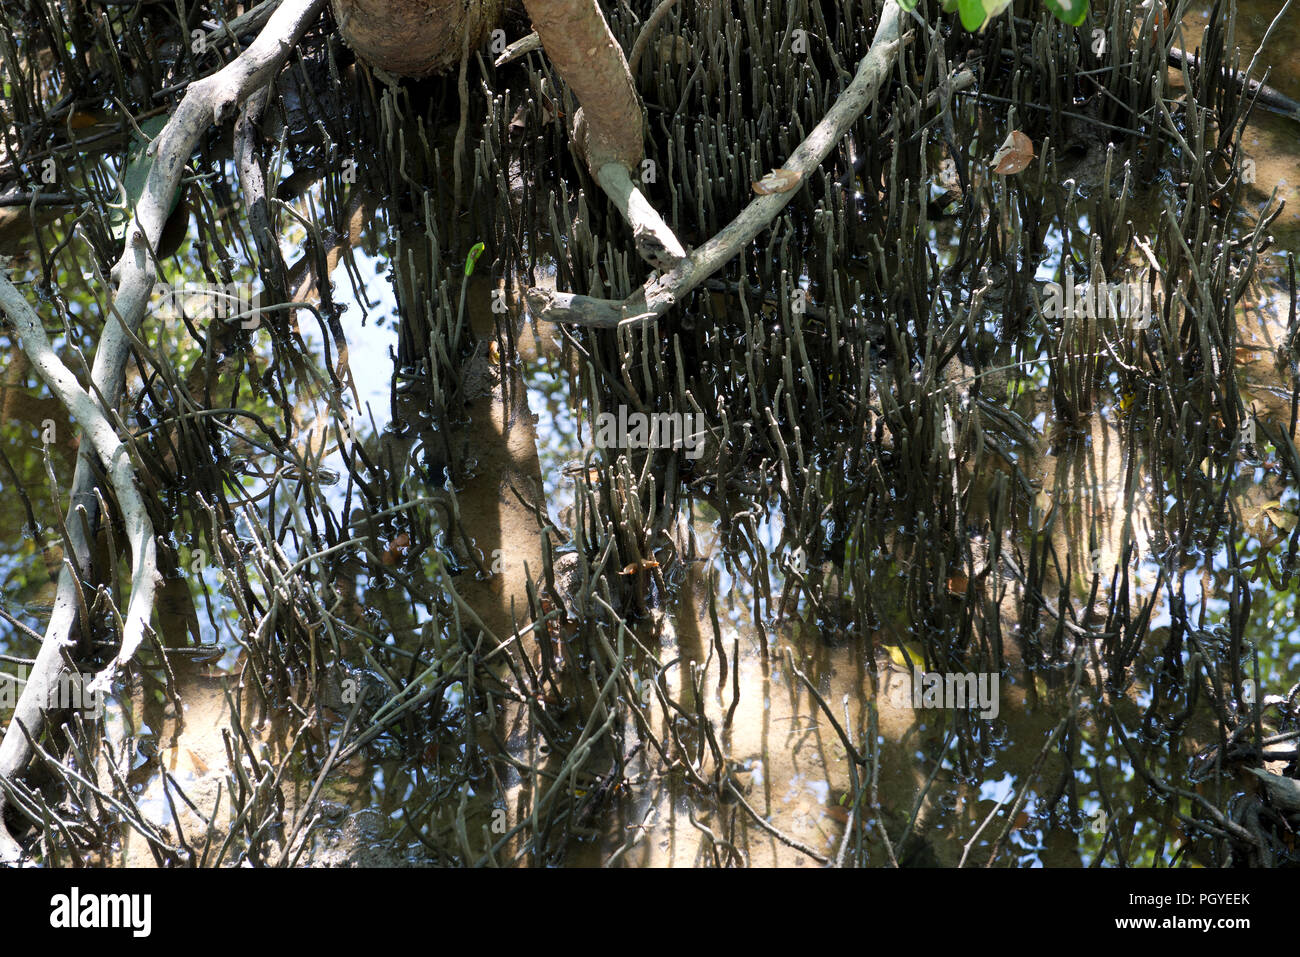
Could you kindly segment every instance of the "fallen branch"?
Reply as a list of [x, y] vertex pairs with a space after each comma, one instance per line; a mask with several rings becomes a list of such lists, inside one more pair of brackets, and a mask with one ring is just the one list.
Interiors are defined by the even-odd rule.
[[[118, 284], [91, 371], [93, 390], [102, 397], [104, 411], [114, 409], [122, 398], [131, 343], [143, 318], [156, 277], [155, 250], [184, 169], [199, 140], [212, 124], [222, 125], [244, 99], [269, 82], [324, 5], [326, 0], [284, 0], [249, 47], [218, 72], [190, 83], [179, 106], [147, 152], [156, 157], [127, 231], [124, 252], [110, 274]], [[64, 671], [64, 651], [73, 646], [79, 606], [79, 585], [65, 565], [59, 579], [53, 610], [31, 674], [0, 745], [0, 778], [13, 779], [24, 769], [32, 754], [27, 735], [38, 736], [46, 718], [46, 701], [38, 689], [55, 686]], [[98, 516], [93, 459], [103, 453], [92, 436], [80, 446], [66, 521], [77, 567], [90, 566], [90, 548], [83, 531], [82, 509], [90, 524]], [[20, 860], [23, 851], [3, 823], [4, 800], [0, 799], [0, 864]], [[112, 664], [96, 678], [97, 685], [109, 682], [132, 652], [124, 632], [123, 648]], [[146, 623], [151, 609], [138, 608], [134, 590], [130, 605]], [[84, 431], [94, 420], [74, 413]], [[105, 455], [105, 463], [115, 469], [119, 463]], [[129, 505], [118, 496], [124, 511]]]
[[541, 49], [541, 39], [535, 31], [506, 46], [502, 52], [494, 61], [494, 66], [499, 68], [534, 51]]
[[[553, 291], [535, 287], [528, 290], [525, 297], [538, 318], [554, 323], [569, 323], [599, 328], [612, 328], [624, 324], [640, 324], [657, 319], [738, 254], [775, 218], [795, 194], [794, 190], [757, 196], [730, 224], [663, 275], [652, 279], [626, 300], [617, 301]], [[804, 177], [819, 166], [860, 115], [874, 102], [898, 55], [903, 14], [896, 0], [890, 0], [885, 7], [871, 46], [860, 63], [854, 79], [815, 128], [794, 151], [783, 168]]]

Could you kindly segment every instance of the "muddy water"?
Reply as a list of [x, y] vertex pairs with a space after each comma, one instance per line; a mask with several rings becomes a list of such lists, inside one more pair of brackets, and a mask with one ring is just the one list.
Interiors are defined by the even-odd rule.
[[[978, 756], [954, 755], [949, 714], [920, 707], [909, 662], [879, 645], [873, 661], [860, 641], [837, 644], [798, 613], [755, 620], [752, 579], [724, 556], [706, 509], [693, 528], [705, 554], [688, 565], [677, 603], [654, 629], [672, 698], [704, 713], [721, 732], [737, 800], [702, 802], [686, 774], [663, 775], [644, 762], [636, 791], [618, 805], [608, 832], [574, 854], [574, 862], [649, 865], [812, 864], [849, 859], [871, 864], [971, 865], [992, 859], [1021, 865], [1086, 866], [1096, 862], [1104, 837], [1120, 843], [1128, 863], [1156, 863], [1181, 840], [1185, 865], [1204, 861], [1195, 841], [1185, 841], [1168, 809], [1139, 786], [1130, 760], [1107, 739], [1095, 680], [1080, 667], [1077, 679], [1049, 688], [1012, 667], [1001, 684], [1001, 709]], [[1258, 110], [1244, 138], [1256, 175], [1243, 216], [1251, 222], [1272, 194], [1288, 204], [1272, 230], [1279, 241], [1241, 305], [1239, 358], [1246, 403], [1262, 424], [1286, 428], [1295, 385], [1277, 360], [1287, 333], [1286, 255], [1300, 250], [1300, 121]], [[1021, 450], [1042, 482], [1042, 520], [1059, 511], [1051, 535], [1084, 568], [1092, 530], [1096, 559], [1108, 570], [1120, 562], [1118, 542], [1127, 535], [1139, 556], [1152, 553], [1149, 515], [1122, 507], [1126, 474], [1147, 475], [1151, 464], [1128, 444], [1122, 397], [1114, 396], [1095, 412], [1071, 455], [1058, 454], [1051, 443]], [[1259, 587], [1268, 608], [1257, 635], [1262, 693], [1286, 694], [1300, 676], [1294, 595]], [[1255, 482], [1235, 491], [1250, 522], [1248, 542], [1293, 528], [1298, 495], [1264, 465]], [[1300, 45], [1300, 15], [1293, 14], [1276, 29], [1260, 60], [1272, 65], [1267, 82], [1293, 99], [1300, 99], [1300, 65], [1281, 52]], [[1073, 715], [1081, 732], [1072, 747], [1072, 800], [1078, 816], [1062, 815], [1054, 805], [1065, 768], [1054, 746], [1065, 715]], [[1240, 4], [1238, 41], [1248, 62], [1277, 8], [1273, 3]], [[1197, 573], [1186, 590], [1201, 621], [1220, 621], [1228, 603], [1215, 593], [1214, 578]], [[1139, 601], [1152, 597], [1159, 569], [1137, 556], [1133, 570]], [[1131, 716], [1150, 702], [1150, 689], [1140, 682], [1128, 686], [1120, 711]], [[1211, 741], [1209, 727], [1188, 734], [1180, 745], [1186, 761]], [[1158, 645], [1169, 615], [1163, 595], [1155, 595], [1152, 646]], [[1051, 412], [1046, 393], [1019, 410], [1027, 422]], [[678, 717], [653, 708], [659, 737], [668, 737]], [[1188, 18], [1189, 47], [1195, 46], [1204, 12]], [[705, 603], [715, 593], [720, 596], [716, 626]], [[1071, 590], [1087, 594], [1086, 576], [1079, 576]], [[772, 542], [780, 536], [777, 522], [766, 529]]]
[[[1242, 140], [1247, 156], [1255, 161], [1257, 173], [1250, 199], [1260, 205], [1276, 188], [1278, 197], [1287, 203], [1287, 208], [1276, 224], [1282, 249], [1300, 249], [1300, 154], [1296, 151], [1300, 137], [1300, 123], [1259, 107]], [[1300, 101], [1300, 62], [1294, 54], [1300, 47], [1300, 17], [1293, 8], [1277, 23], [1266, 45], [1260, 52], [1256, 73], [1260, 75], [1267, 69], [1267, 83], [1294, 101]], [[1237, 43], [1243, 67], [1250, 63], [1281, 5], [1258, 1], [1237, 3]], [[1192, 12], [1185, 22], [1191, 46], [1198, 42], [1209, 14], [1207, 9]]]
[[[675, 599], [643, 622], [639, 636], [658, 656], [639, 665], [677, 706], [703, 715], [717, 729], [726, 767], [715, 768], [693, 725], [655, 694], [644, 705], [655, 739], [678, 740], [691, 767], [659, 768], [647, 735], [629, 742], [640, 754], [625, 770], [630, 784], [568, 853], [569, 863], [633, 865], [812, 865], [841, 859], [872, 865], [982, 865], [1000, 848], [999, 863], [1089, 866], [1115, 822], [1131, 863], [1162, 859], [1152, 832], [1167, 824], [1167, 811], [1138, 784], [1128, 758], [1110, 746], [1093, 705], [1096, 683], [1083, 667], [1054, 683], [1028, 678], [1013, 657], [978, 752], [958, 752], [950, 710], [926, 707], [907, 656], [885, 627], [872, 640], [829, 632], [806, 607], [777, 614], [756, 599], [756, 575], [768, 574], [775, 594], [784, 580], [728, 549], [716, 511], [696, 502], [693, 521], [676, 536], [697, 544], [677, 573]], [[523, 336], [520, 369], [495, 369], [486, 350], [477, 360], [486, 385], [469, 413], [483, 450], [457, 504], [475, 528], [473, 545], [484, 559], [503, 553], [502, 574], [466, 583], [461, 594], [493, 634], [510, 635], [541, 564], [533, 503], [563, 528], [574, 500], [570, 465], [592, 439], [572, 407], [569, 376], [552, 330]], [[229, 691], [240, 664], [218, 588], [210, 588], [181, 611], [197, 637], [226, 654], [180, 675], [185, 719], [136, 691], [115, 704], [158, 759], [134, 782], [142, 806], [160, 827], [170, 819], [162, 767], [207, 814], [217, 803], [218, 786], [232, 771], [221, 730], [232, 723]], [[432, 863], [401, 811], [434, 803], [421, 827], [439, 826], [438, 781], [426, 769], [445, 757], [432, 741], [416, 763], [354, 755], [324, 782], [303, 864]], [[1050, 533], [1075, 548], [1086, 539], [1092, 514], [1105, 515], [1130, 465], [1116, 400], [1101, 407], [1077, 453], [1066, 456], [1049, 443], [1017, 451], [1036, 460], [1046, 493], [1041, 520], [1058, 504], [1062, 517]], [[1286, 334], [1284, 258], [1268, 260], [1242, 308], [1243, 365], [1255, 414], [1271, 425], [1287, 423], [1293, 391], [1274, 361]], [[368, 438], [378, 440], [389, 431], [391, 304], [377, 263], [367, 290], [390, 325], [362, 324], [355, 303], [343, 316], [360, 402], [352, 410]], [[1258, 172], [1251, 200], [1261, 205], [1275, 187], [1289, 207], [1275, 227], [1281, 249], [1300, 252], [1300, 124], [1260, 112], [1245, 140]], [[0, 567], [7, 611], [39, 632], [58, 545], [27, 534], [22, 511], [7, 508], [0, 519]], [[1283, 693], [1300, 675], [1294, 596], [1262, 584], [1266, 633], [1259, 636], [1263, 686]], [[55, 466], [70, 466], [67, 422], [15, 364], [3, 383], [4, 423], [55, 421]], [[417, 634], [424, 617], [386, 602], [384, 587], [360, 577], [357, 608], [401, 639]], [[1300, 46], [1300, 17], [1293, 15], [1274, 36], [1261, 59], [1274, 64], [1269, 83], [1300, 100], [1300, 63], [1279, 54]], [[1295, 490], [1283, 487], [1265, 471], [1257, 487], [1240, 492], [1262, 535], [1296, 507]], [[287, 747], [294, 730], [251, 708], [239, 720], [270, 761]], [[1241, 3], [1238, 38], [1248, 55], [1268, 24], [1273, 3]], [[1073, 818], [1053, 806], [1067, 761], [1078, 771]], [[43, 464], [38, 457], [14, 455], [25, 488], [41, 489]], [[302, 770], [291, 782], [290, 827], [315, 781]], [[28, 658], [33, 640], [2, 624], [3, 652]], [[781, 537], [778, 512], [761, 508], [760, 537], [772, 550]], [[1055, 747], [1065, 716], [1074, 716], [1081, 735], [1069, 750]], [[1210, 581], [1192, 595], [1211, 615], [1223, 613]], [[1100, 533], [1101, 562], [1114, 565], [1118, 528]], [[34, 439], [6, 424], [6, 449], [28, 450]], [[1137, 683], [1125, 691], [1126, 705], [1136, 713], [1150, 693]], [[145, 863], [147, 853], [136, 839], [120, 849], [127, 860]], [[182, 824], [194, 844], [205, 835], [199, 815]], [[1139, 592], [1154, 583], [1154, 570], [1138, 567]], [[717, 800], [699, 783], [728, 781]], [[502, 384], [512, 375], [518, 385], [508, 406]], [[1052, 499], [1079, 496], [1080, 509]], [[1155, 631], [1169, 612], [1157, 603]], [[1191, 736], [1185, 759], [1205, 741]]]

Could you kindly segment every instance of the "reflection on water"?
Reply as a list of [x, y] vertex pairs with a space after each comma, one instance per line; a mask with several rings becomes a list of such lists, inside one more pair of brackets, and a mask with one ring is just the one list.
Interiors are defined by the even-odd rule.
[[[1227, 482], [1231, 532], [1180, 515], [1183, 481], [1159, 456], [1160, 397], [1127, 392], [1126, 364], [1156, 360], [1092, 341], [1080, 358], [1028, 328], [1010, 336], [993, 316], [935, 381], [958, 399], [936, 416], [933, 462], [963, 439], [981, 450], [949, 470], [969, 540], [939, 578], [918, 583], [916, 569], [937, 529], [937, 515], [909, 499], [908, 446], [891, 424], [855, 444], [900, 462], [891, 499], [860, 510], [876, 527], [834, 528], [831, 499], [861, 493], [835, 484], [839, 463], [821, 463], [814, 533], [830, 544], [809, 562], [790, 506], [789, 475], [764, 457], [737, 486], [655, 472], [657, 498], [593, 447], [590, 354], [519, 311], [491, 309], [495, 280], [482, 271], [449, 291], [468, 332], [463, 355], [441, 357], [460, 380], [432, 385], [397, 331], [401, 309], [382, 256], [352, 249], [371, 306], [364, 315], [341, 261], [333, 276], [350, 377], [327, 404], [327, 330], [303, 322], [304, 366], [284, 373], [285, 397], [243, 396], [249, 410], [286, 420], [295, 451], [320, 476], [307, 509], [281, 456], [226, 436], [218, 451], [246, 463], [228, 515], [240, 555], [268, 561], [278, 574], [252, 578], [242, 598], [190, 528], [176, 531], [179, 566], [159, 598], [160, 645], [118, 701], [109, 739], [134, 748], [129, 785], [147, 827], [182, 834], [208, 864], [249, 857], [321, 865], [500, 863], [531, 853], [510, 840], [549, 799], [556, 863], [638, 865], [1078, 866], [1225, 863], [1197, 826], [1206, 795], [1247, 786], [1220, 772], [1232, 747], [1216, 719], [1249, 717], [1257, 701], [1281, 729], [1300, 670], [1292, 563], [1300, 495], [1289, 481], [1296, 401], [1287, 250], [1300, 251], [1300, 161], [1293, 122], [1259, 115], [1244, 140], [1259, 172], [1243, 216], [1252, 219], [1274, 186], [1290, 206], [1236, 311], [1235, 350], [1242, 402], [1259, 431], [1227, 466], [1207, 455], [1200, 474]], [[57, 535], [22, 506], [0, 512], [5, 652], [17, 663], [34, 655], [61, 556]], [[3, 382], [5, 445], [31, 509], [45, 515], [46, 464], [26, 423], [52, 419], [60, 437], [73, 429], [15, 362]], [[994, 676], [998, 713], [986, 721], [920, 694], [919, 672]], [[1043, 235], [1036, 279], [1045, 283], [1089, 256], [1089, 214], [1073, 207]], [[869, 371], [870, 422], [896, 422], [899, 406], [926, 401], [883, 359]], [[583, 594], [581, 576], [614, 553], [612, 541], [642, 553], [618, 571], [624, 593]], [[1093, 376], [1104, 354], [1117, 359], [1096, 377], [1097, 400], [1067, 423], [1057, 372]], [[960, 226], [927, 225], [939, 269], [961, 270]], [[1267, 25], [1266, 4], [1240, 4], [1239, 41], [1249, 51]], [[252, 335], [243, 360], [255, 370], [278, 363], [273, 333]], [[281, 674], [257, 654], [274, 637], [307, 658]], [[1162, 197], [1156, 188], [1132, 209], [1144, 234], [1157, 231]], [[278, 824], [212, 846], [211, 835], [261, 815]], [[1300, 99], [1297, 64], [1281, 58], [1268, 82]], [[150, 843], [130, 832], [111, 856], [147, 864]], [[72, 457], [65, 440], [49, 443], [50, 469], [66, 484]], [[463, 397], [464, 413], [433, 415], [442, 387]], [[1270, 49], [1293, 48], [1300, 22], [1285, 22]], [[1249, 672], [1250, 698], [1215, 698]], [[199, 347], [180, 329], [174, 351], [193, 360]], [[952, 287], [944, 307], [960, 312], [970, 289]], [[613, 525], [653, 529], [629, 546]], [[1277, 751], [1253, 756], [1255, 764], [1282, 771]], [[274, 536], [261, 537], [258, 508], [273, 516]], [[556, 283], [556, 264], [544, 264], [536, 281]], [[1169, 689], [1203, 686], [1207, 702]], [[618, 746], [589, 732], [603, 720]], [[291, 627], [274, 618], [281, 606], [296, 610]], [[546, 750], [559, 740], [583, 761]], [[845, 267], [870, 282], [869, 264]]]

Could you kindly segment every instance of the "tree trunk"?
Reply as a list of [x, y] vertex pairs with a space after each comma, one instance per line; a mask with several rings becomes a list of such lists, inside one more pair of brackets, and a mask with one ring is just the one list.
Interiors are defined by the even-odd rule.
[[504, 6], [503, 0], [376, 0], [331, 0], [332, 9], [341, 33], [359, 57], [371, 66], [397, 76], [422, 77], [444, 72], [458, 65], [465, 50], [485, 42], [489, 32], [499, 24]]

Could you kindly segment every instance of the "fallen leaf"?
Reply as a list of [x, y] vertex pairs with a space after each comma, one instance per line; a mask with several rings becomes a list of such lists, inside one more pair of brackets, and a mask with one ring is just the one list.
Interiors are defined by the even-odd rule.
[[849, 811], [844, 808], [836, 806], [830, 806], [825, 809], [826, 815], [838, 822], [842, 824], [847, 824], [850, 816]]
[[1244, 524], [1254, 533], [1262, 536], [1267, 530], [1266, 521], [1281, 530], [1289, 532], [1296, 526], [1298, 519], [1296, 514], [1283, 509], [1280, 500], [1274, 499], [1258, 505], [1244, 504], [1241, 509]]
[[1040, 515], [1045, 515], [1053, 508], [1053, 500], [1051, 495], [1047, 490], [1043, 489], [1038, 491], [1035, 496], [1035, 506]]
[[994, 173], [1002, 175], [1013, 175], [1021, 172], [1028, 167], [1034, 158], [1033, 144], [1029, 137], [1019, 130], [1013, 130], [995, 154], [991, 163]]
[[1275, 526], [1284, 531], [1290, 531], [1294, 529], [1297, 523], [1297, 517], [1294, 513], [1278, 508], [1272, 508], [1265, 511], [1265, 515]]
[[68, 119], [68, 124], [71, 129], [85, 129], [97, 125], [100, 121], [100, 115], [93, 111], [82, 111], [78, 110], [73, 112]]
[[199, 775], [204, 775], [208, 773], [209, 769], [208, 765], [193, 750], [186, 748], [186, 753], [189, 758], [194, 769]]
[[512, 133], [526, 129], [527, 123], [528, 109], [526, 104], [521, 104], [515, 112], [509, 124], [509, 129]]
[[[924, 667], [924, 651], [921, 645], [915, 642], [905, 642], [901, 645], [887, 645], [886, 649], [892, 662], [902, 668], [914, 667], [919, 668]], [[910, 666], [907, 658], [911, 657]], [[906, 648], [906, 658], [903, 652]]]
[[761, 179], [752, 183], [753, 191], [760, 195], [765, 195], [788, 192], [796, 187], [802, 178], [802, 172], [778, 169], [770, 172]]
[[410, 546], [410, 540], [408, 534], [400, 531], [394, 538], [381, 557], [383, 564], [391, 567], [398, 565]]
[[659, 567], [659, 563], [653, 559], [643, 559], [638, 562], [633, 562], [626, 565], [622, 570], [621, 574], [628, 575], [633, 574], [639, 571]]

